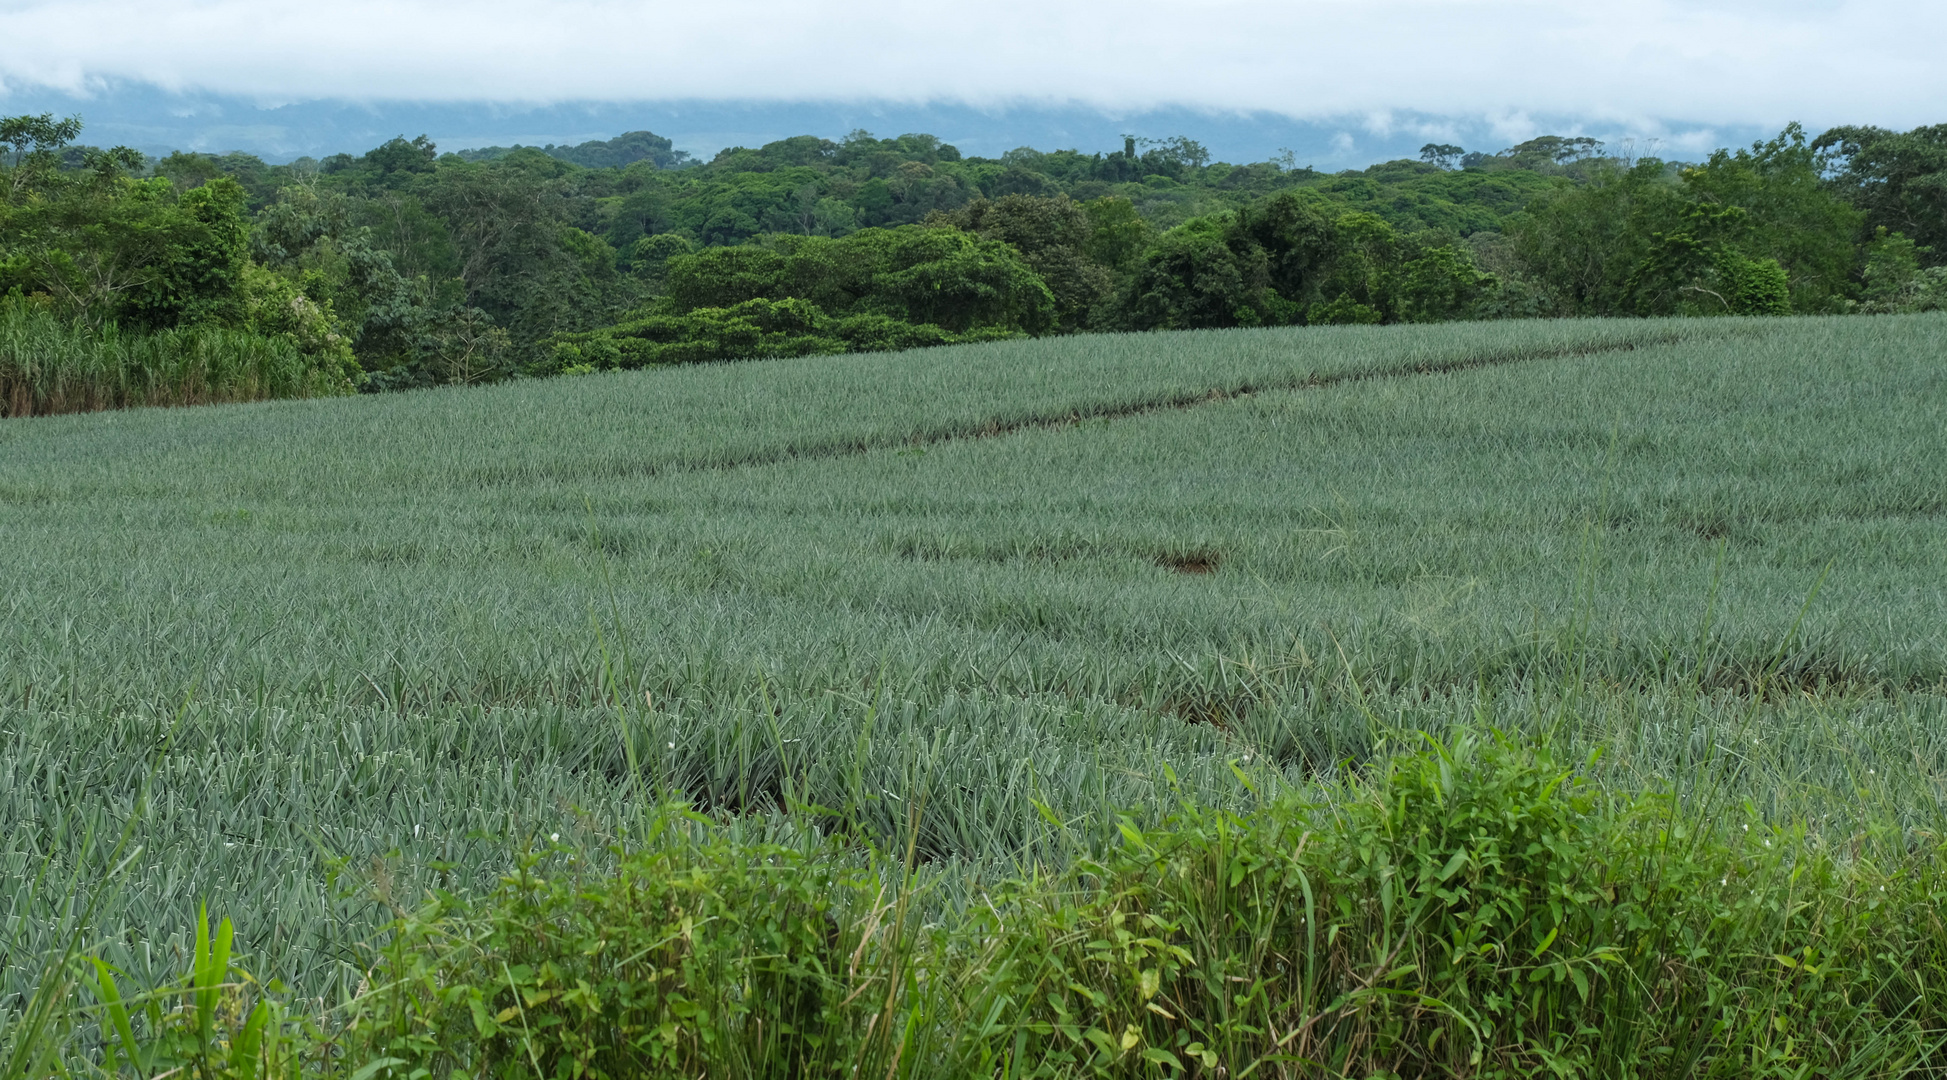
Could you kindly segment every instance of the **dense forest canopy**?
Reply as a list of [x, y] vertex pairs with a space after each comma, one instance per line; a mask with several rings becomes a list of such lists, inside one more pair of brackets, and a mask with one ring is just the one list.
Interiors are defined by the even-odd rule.
[[82, 145], [80, 121], [43, 115], [0, 119], [0, 294], [92, 330], [157, 331], [207, 324], [281, 338], [368, 390], [699, 360], [896, 348], [1015, 335], [1114, 330], [1587, 315], [1764, 314], [1915, 311], [1947, 305], [1947, 124], [1904, 132], [1841, 126], [1814, 138], [1794, 124], [1774, 139], [1686, 164], [1612, 149], [1589, 137], [1544, 136], [1493, 153], [1429, 143], [1418, 158], [1328, 175], [1285, 160], [1231, 165], [1190, 138], [1135, 139], [1107, 151], [1015, 149], [997, 158], [967, 157], [932, 135], [797, 137], [696, 160], [649, 131], [574, 146], [498, 147], [442, 154], [428, 138], [396, 138], [366, 152], [273, 166], [246, 154], [173, 153], [162, 159]]

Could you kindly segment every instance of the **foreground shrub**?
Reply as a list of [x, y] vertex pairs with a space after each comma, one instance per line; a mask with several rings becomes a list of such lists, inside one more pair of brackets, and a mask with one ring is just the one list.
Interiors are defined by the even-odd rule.
[[541, 857], [529, 857], [492, 902], [472, 911], [445, 898], [400, 921], [344, 1036], [354, 1059], [395, 1059], [401, 1076], [412, 1067], [477, 1075], [624, 1076], [804, 1076], [838, 1074], [883, 1050], [890, 1028], [880, 1010], [902, 995], [888, 995], [884, 977], [898, 962], [884, 953], [903, 939], [885, 920], [893, 905], [874, 903], [890, 892], [871, 875], [796, 848], [715, 839], [657, 844], [624, 860], [616, 874], [592, 880], [540, 877]]
[[1011, 1030], [1018, 1073], [1122, 1075], [1219, 1068], [1273, 1075], [1537, 1076], [1898, 1075], [1926, 1060], [1937, 1068], [1947, 1009], [1936, 987], [1947, 968], [1940, 918], [1947, 885], [1934, 850], [1887, 868], [1840, 861], [1806, 835], [1731, 814], [1736, 826], [1715, 824], [1659, 795], [1623, 800], [1598, 795], [1540, 753], [1465, 737], [1452, 746], [1398, 759], [1335, 809], [1296, 806], [1246, 819], [1189, 806], [1154, 830], [1125, 826], [1125, 846], [1079, 874], [1093, 886], [1077, 901], [1054, 889], [1018, 889], [1001, 908], [1013, 937], [1011, 963], [986, 990]]
[[[1062, 872], [949, 895], [862, 869], [842, 846], [754, 842], [675, 811], [613, 873], [583, 876], [576, 854], [553, 849], [525, 858], [496, 894], [472, 904], [444, 895], [398, 920], [333, 1033], [262, 1030], [275, 1011], [229, 1009], [230, 1033], [175, 1040], [238, 1075], [239, 1047], [311, 1045], [262, 1064], [371, 1077], [1009, 1076], [1895, 1076], [1929, 1074], [1944, 1067], [1947, 882], [1935, 847], [1863, 837], [1843, 858], [1803, 831], [1776, 827], [1735, 808], [1685, 805], [1661, 794], [1622, 797], [1597, 791], [1541, 751], [1465, 735], [1346, 783], [1331, 801], [1288, 800], [1248, 818], [1187, 804], [1154, 825], [1124, 821], [1121, 846]], [[187, 1008], [144, 1029], [162, 1033], [214, 1013]], [[128, 1034], [120, 1060], [141, 1060], [141, 1035]]]

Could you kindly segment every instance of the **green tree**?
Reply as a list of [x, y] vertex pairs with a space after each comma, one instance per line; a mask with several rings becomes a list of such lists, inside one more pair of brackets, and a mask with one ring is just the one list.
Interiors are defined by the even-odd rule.
[[456, 385], [465, 385], [497, 378], [509, 372], [513, 361], [512, 342], [507, 331], [496, 325], [490, 314], [477, 308], [453, 308], [442, 312], [427, 324], [422, 346], [425, 356], [425, 369], [436, 381]]
[[1332, 271], [1321, 290], [1328, 299], [1312, 308], [1311, 321], [1331, 323], [1375, 323], [1395, 320], [1396, 306], [1394, 299], [1397, 272], [1399, 237], [1391, 225], [1374, 213], [1356, 212], [1340, 216], [1335, 223], [1338, 243]]
[[608, 219], [604, 234], [610, 243], [620, 250], [627, 250], [639, 239], [671, 232], [677, 227], [672, 208], [672, 192], [665, 184], [652, 182], [614, 200], [608, 211]]
[[355, 223], [353, 201], [345, 195], [306, 184], [294, 184], [281, 189], [276, 200], [257, 214], [252, 237], [254, 256], [260, 263], [293, 283], [337, 318], [361, 366], [370, 372], [394, 368], [416, 361], [426, 322], [437, 313], [433, 289], [426, 277], [409, 278], [398, 270], [392, 252], [375, 243], [371, 227]]
[[1787, 275], [1791, 310], [1807, 314], [1843, 311], [1860, 263], [1856, 244], [1866, 218], [1822, 180], [1819, 156], [1800, 125], [1793, 123], [1775, 138], [1735, 151], [1718, 150], [1703, 165], [1682, 171], [1684, 191], [1691, 198], [1714, 207], [1738, 207], [1744, 211], [1734, 235], [1723, 238], [1744, 257], [1775, 262]]
[[1683, 205], [1668, 229], [1650, 233], [1645, 254], [1634, 264], [1623, 287], [1619, 313], [1645, 315], [1698, 314], [1737, 314], [1737, 291], [1717, 274], [1719, 268], [1737, 269], [1741, 257], [1731, 245], [1739, 233], [1746, 213], [1739, 207], [1712, 207], [1694, 202]]
[[279, 178], [275, 170], [257, 157], [239, 152], [217, 155], [195, 152], [173, 152], [154, 164], [153, 175], [169, 178], [180, 190], [193, 189], [217, 177], [226, 177], [240, 183], [247, 193], [252, 210], [261, 208], [274, 198], [279, 184]]
[[665, 260], [666, 308], [677, 313], [704, 308], [730, 308], [749, 300], [805, 299], [829, 312], [848, 312], [871, 291], [872, 276], [880, 269], [865, 241], [849, 237], [844, 243], [824, 238], [803, 238], [798, 242], [776, 241], [770, 245], [753, 244], [727, 248], [707, 248], [689, 255], [675, 254]]
[[1919, 254], [1928, 266], [1947, 264], [1947, 124], [1936, 124], [1901, 133], [1870, 126], [1843, 126], [1823, 132], [1812, 144], [1812, 149], [1824, 153], [1823, 164], [1830, 172], [1829, 186], [1865, 215], [1866, 228], [1901, 233], [1928, 250]]
[[[678, 169], [692, 164], [689, 153], [673, 149], [672, 140], [647, 131], [624, 132], [608, 140], [592, 140], [576, 145], [549, 145], [539, 149], [548, 156], [590, 169], [625, 168], [640, 162], [654, 169]], [[466, 161], [495, 161], [527, 147], [516, 146], [510, 148], [497, 146], [460, 151], [457, 156]]]
[[1287, 193], [1232, 212], [1196, 218], [1161, 235], [1143, 257], [1124, 301], [1124, 321], [1136, 329], [1206, 328], [1304, 322], [1306, 304], [1314, 298], [1341, 251], [1338, 229], [1309, 201]]
[[1053, 328], [1058, 314], [1055, 297], [1018, 252], [1005, 243], [974, 236], [951, 227], [867, 229], [843, 238], [772, 236], [766, 244], [706, 250], [668, 260], [666, 309], [675, 314], [704, 308], [728, 309], [751, 300], [805, 299], [829, 314], [875, 313], [917, 324], [932, 324], [956, 333], [994, 326], [1037, 335]]
[[168, 226], [170, 236], [145, 279], [130, 291], [122, 306], [123, 314], [136, 324], [152, 328], [208, 322], [239, 326], [244, 314], [241, 286], [249, 255], [247, 196], [241, 185], [227, 177], [217, 177], [181, 195]]
[[1738, 151], [1719, 151], [1698, 167], [1675, 168], [1647, 158], [1626, 169], [1606, 159], [1595, 164], [1585, 184], [1562, 182], [1509, 224], [1509, 232], [1531, 276], [1558, 297], [1566, 310], [1588, 314], [1744, 313], [1773, 310], [1774, 266], [1784, 273], [1790, 311], [1821, 312], [1845, 310], [1860, 258], [1855, 242], [1862, 217], [1821, 181], [1818, 156], [1795, 123], [1775, 138]]
[[83, 124], [78, 116], [56, 121], [50, 112], [36, 116], [26, 115], [0, 118], [0, 146], [6, 150], [4, 164], [8, 171], [8, 190], [10, 201], [21, 197], [36, 184], [43, 183], [60, 167], [59, 153], [79, 135]]
[[1772, 258], [1751, 258], [1732, 251], [1722, 252], [1714, 268], [1734, 314], [1779, 316], [1791, 314], [1792, 309], [1788, 274], [1779, 262]]
[[1300, 197], [1297, 193], [1283, 193], [1237, 209], [1233, 215], [1236, 234], [1264, 252], [1267, 283], [1280, 299], [1292, 304], [1304, 304], [1315, 298], [1323, 287], [1323, 279], [1340, 255], [1343, 242], [1342, 230], [1327, 214], [1321, 200]]
[[1191, 329], [1260, 325], [1265, 321], [1265, 301], [1270, 279], [1268, 261], [1262, 249], [1236, 234], [1232, 214], [1195, 218], [1162, 234], [1144, 255], [1125, 302], [1125, 320], [1132, 329]]
[[613, 249], [605, 242], [569, 224], [558, 178], [550, 175], [557, 162], [537, 153], [488, 164], [443, 162], [422, 188], [425, 205], [449, 231], [457, 258], [457, 275], [465, 297], [456, 306], [480, 308], [510, 334], [515, 350], [531, 363], [545, 337], [590, 328], [621, 313], [638, 297], [615, 271]]
[[1431, 322], [1477, 317], [1479, 306], [1495, 282], [1492, 276], [1481, 273], [1458, 238], [1438, 230], [1422, 230], [1403, 235], [1377, 214], [1356, 212], [1340, 216], [1335, 223], [1337, 248], [1319, 293], [1323, 298], [1311, 304], [1307, 317], [1312, 324]]
[[1055, 297], [1057, 328], [1066, 331], [1082, 330], [1098, 321], [1098, 310], [1112, 294], [1113, 280], [1108, 269], [1090, 258], [1088, 249], [1096, 228], [1088, 211], [1065, 195], [1049, 198], [1018, 194], [1004, 196], [997, 200], [977, 199], [956, 211], [931, 215], [927, 223], [951, 225], [990, 240], [1002, 241], [1021, 253], [1030, 268], [1040, 277]]
[[375, 171], [374, 181], [385, 186], [396, 187], [408, 183], [415, 175], [433, 173], [438, 156], [436, 145], [423, 134], [409, 141], [402, 136], [394, 138], [366, 153], [362, 161]]
[[1424, 145], [1420, 151], [1420, 160], [1448, 170], [1457, 168], [1461, 159], [1465, 156], [1465, 149], [1457, 145], [1429, 143]]
[[1882, 227], [1877, 229], [1873, 241], [1869, 244], [1863, 273], [1864, 291], [1862, 310], [1871, 313], [1911, 313], [1947, 309], [1947, 266], [1923, 267], [1926, 252], [1905, 236]]
[[1630, 279], [1651, 256], [1659, 235], [1678, 233], [1688, 201], [1679, 176], [1658, 159], [1643, 159], [1627, 169], [1614, 165], [1596, 170], [1586, 184], [1576, 185], [1557, 180], [1554, 187], [1536, 198], [1524, 213], [1510, 217], [1507, 230], [1514, 253], [1536, 285], [1550, 296], [1549, 306], [1571, 314], [1606, 315], [1635, 313]]
[[1091, 260], [1117, 274], [1131, 270], [1153, 239], [1154, 231], [1127, 198], [1109, 196], [1091, 200], [1081, 205], [1089, 218], [1091, 231], [1084, 250]]
[[316, 369], [338, 372], [343, 385], [354, 388], [363, 379], [363, 368], [357, 362], [350, 338], [345, 334], [328, 301], [321, 302], [308, 295], [303, 281], [279, 274], [255, 262], [245, 264], [239, 291], [245, 328], [263, 337], [282, 338], [294, 342], [303, 354], [312, 358]]
[[659, 295], [663, 292], [669, 260], [677, 256], [695, 252], [695, 245], [684, 237], [672, 233], [641, 237], [629, 248], [627, 260], [628, 271], [639, 280], [648, 294]]
[[[681, 198], [670, 204], [667, 231], [680, 231], [708, 247], [737, 244], [766, 233], [799, 232], [799, 193], [807, 186], [817, 188], [823, 177], [813, 168], [797, 166], [749, 172], [726, 172], [723, 166], [711, 166], [702, 176], [685, 179]], [[887, 206], [891, 206], [891, 194], [886, 193]]]
[[81, 131], [78, 121], [39, 116], [0, 120], [0, 142], [9, 150], [3, 185], [8, 197], [0, 211], [0, 287], [47, 295], [68, 316], [96, 329], [117, 321], [152, 330], [192, 323], [240, 324], [244, 315], [239, 288], [249, 252], [245, 194], [239, 183], [224, 176], [182, 193], [166, 178], [143, 179], [130, 174], [146, 165], [142, 154], [127, 148], [83, 151], [79, 170], [61, 167], [63, 148]]
[[956, 230], [917, 228], [893, 232], [886, 245], [886, 270], [875, 276], [869, 307], [912, 323], [936, 325], [957, 334], [991, 326], [1040, 335], [1055, 328], [1059, 303], [1049, 288], [1011, 247], [998, 241], [977, 239]]
[[1498, 283], [1494, 276], [1484, 273], [1477, 267], [1467, 249], [1455, 242], [1429, 242], [1423, 236], [1413, 238], [1407, 245], [1410, 255], [1405, 259], [1394, 277], [1393, 306], [1398, 319], [1404, 322], [1435, 322], [1480, 317], [1481, 306]]
[[1783, 315], [1791, 313], [1790, 281], [1785, 270], [1775, 258], [1746, 255], [1739, 245], [1748, 237], [1747, 212], [1739, 207], [1714, 208], [1702, 202], [1685, 206], [1677, 229], [1652, 234], [1649, 254], [1638, 264], [1625, 284], [1625, 299], [1634, 313], [1644, 315]]

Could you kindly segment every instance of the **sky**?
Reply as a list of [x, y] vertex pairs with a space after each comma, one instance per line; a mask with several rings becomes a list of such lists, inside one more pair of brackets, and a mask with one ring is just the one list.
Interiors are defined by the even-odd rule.
[[1302, 163], [1343, 168], [1414, 153], [1427, 140], [1493, 150], [1544, 132], [1650, 143], [1677, 157], [1775, 132], [1793, 119], [1813, 130], [1844, 122], [1903, 128], [1936, 121], [1947, 92], [1947, 4], [1937, 0], [1270, 0], [996, 0], [955, 6], [874, 0], [712, 0], [708, 3], [632, 0], [0, 0], [0, 112], [80, 113], [91, 125], [83, 141], [212, 150], [241, 148], [276, 158], [364, 149], [394, 134], [430, 134], [444, 146], [582, 141], [646, 127], [701, 155], [797, 133], [934, 131], [971, 153], [994, 154], [1017, 145], [1114, 149], [1121, 134], [1196, 136], [1226, 160], [1260, 160], [1290, 148]]

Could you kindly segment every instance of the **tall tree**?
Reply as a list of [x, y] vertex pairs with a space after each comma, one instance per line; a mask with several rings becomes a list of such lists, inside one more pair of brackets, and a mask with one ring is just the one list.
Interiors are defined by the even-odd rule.
[[1800, 124], [1791, 123], [1776, 137], [1736, 151], [1716, 150], [1703, 165], [1682, 172], [1684, 190], [1693, 198], [1713, 208], [1738, 207], [1744, 211], [1735, 232], [1724, 241], [1745, 258], [1774, 261], [1788, 276], [1791, 310], [1803, 313], [1842, 312], [1859, 266], [1858, 242], [1864, 217], [1822, 182], [1819, 157]]
[[1004, 242], [1020, 252], [1029, 266], [1041, 277], [1056, 298], [1058, 328], [1069, 332], [1086, 328], [1096, 321], [1099, 307], [1109, 298], [1114, 282], [1108, 269], [1090, 258], [1087, 249], [1095, 230], [1088, 211], [1065, 195], [1051, 198], [1014, 194], [995, 200], [979, 199], [955, 211], [929, 216], [928, 223], [948, 224], [988, 239]]
[[1420, 149], [1420, 160], [1450, 170], [1458, 167], [1460, 161], [1465, 155], [1465, 149], [1455, 144], [1445, 144], [1427, 143]]
[[1947, 124], [1936, 124], [1901, 133], [1875, 127], [1837, 127], [1822, 133], [1811, 147], [1823, 153], [1832, 188], [1865, 214], [1865, 226], [1901, 233], [1928, 250], [1917, 253], [1925, 264], [1947, 265]]

